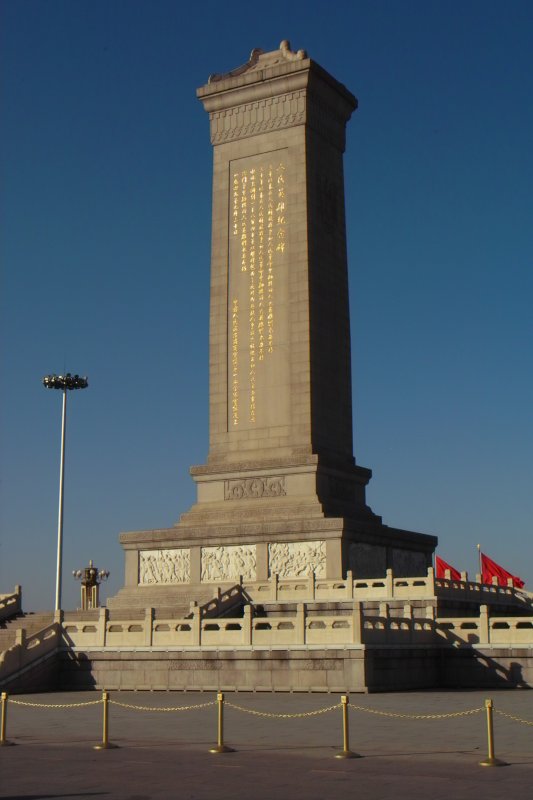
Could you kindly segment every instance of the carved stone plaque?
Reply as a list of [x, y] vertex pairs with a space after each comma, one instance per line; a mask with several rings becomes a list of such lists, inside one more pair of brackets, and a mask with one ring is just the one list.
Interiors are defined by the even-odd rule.
[[240, 576], [247, 580], [256, 580], [256, 545], [235, 545], [233, 546], [224, 546], [202, 547], [201, 552], [201, 582], [219, 582], [238, 581]]
[[286, 495], [284, 476], [273, 476], [269, 477], [261, 477], [230, 480], [225, 480], [225, 500], [244, 499], [268, 497], [276, 497]]
[[190, 582], [190, 549], [184, 549], [139, 550], [139, 584], [167, 584], [186, 583]]
[[314, 541], [310, 542], [269, 543], [269, 575], [277, 574], [281, 577], [285, 578], [292, 577], [302, 577], [314, 573], [316, 577], [324, 578], [326, 574], [326, 541]]

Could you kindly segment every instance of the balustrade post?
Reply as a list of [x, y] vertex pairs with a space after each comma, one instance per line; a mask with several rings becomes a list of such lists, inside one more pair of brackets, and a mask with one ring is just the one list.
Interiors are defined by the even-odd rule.
[[144, 642], [145, 646], [152, 646], [153, 633], [153, 629], [154, 609], [150, 607], [145, 609], [144, 630]]
[[413, 623], [413, 608], [411, 603], [405, 603], [403, 609], [403, 613], [404, 619], [409, 620], [409, 641], [412, 642], [414, 636]]
[[427, 568], [427, 596], [433, 597], [435, 594], [435, 578], [434, 569], [432, 565]]
[[242, 628], [242, 644], [248, 646], [252, 644], [252, 606], [247, 604], [244, 608]]
[[200, 608], [197, 606], [192, 609], [191, 632], [191, 644], [195, 646], [201, 646], [201, 623]]
[[489, 624], [488, 605], [480, 605], [479, 624], [479, 643], [486, 644], [490, 644], [490, 629]]
[[107, 622], [108, 618], [108, 609], [105, 607], [100, 607], [99, 612], [98, 624], [97, 629], [97, 638], [99, 647], [105, 647], [106, 643]]
[[352, 570], [348, 570], [346, 574], [346, 599], [353, 599], [353, 574]]
[[388, 642], [390, 633], [389, 608], [389, 604], [386, 602], [379, 602], [379, 617], [384, 618], [383, 635], [383, 642]]
[[394, 587], [393, 572], [391, 568], [388, 568], [386, 571], [385, 585], [387, 598], [394, 598]]
[[362, 605], [360, 601], [353, 601], [352, 622], [352, 643], [357, 644], [362, 644]]
[[304, 645], [306, 642], [306, 604], [302, 603], [297, 603], [296, 622], [296, 630], [297, 644], [303, 643]]

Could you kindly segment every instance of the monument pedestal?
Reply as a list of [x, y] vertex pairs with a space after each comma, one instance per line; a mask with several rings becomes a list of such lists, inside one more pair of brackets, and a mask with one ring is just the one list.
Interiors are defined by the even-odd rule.
[[371, 471], [354, 466], [351, 472], [319, 467], [316, 457], [258, 468], [246, 463], [226, 472], [207, 466], [192, 467], [191, 471], [198, 486], [198, 502], [171, 528], [121, 534], [121, 540], [126, 552], [126, 580], [124, 590], [109, 602], [110, 607], [137, 606], [187, 606], [191, 601], [206, 602], [221, 589], [243, 581], [264, 581], [276, 575], [280, 578], [309, 576], [331, 580], [342, 579], [350, 569], [356, 577], [377, 577], [392, 568], [396, 576], [425, 575], [431, 563], [435, 537], [386, 527], [364, 502], [364, 490]]

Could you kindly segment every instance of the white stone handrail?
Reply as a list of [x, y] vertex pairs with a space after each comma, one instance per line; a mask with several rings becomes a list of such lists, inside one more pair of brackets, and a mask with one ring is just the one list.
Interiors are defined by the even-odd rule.
[[472, 645], [480, 644], [508, 646], [521, 645], [531, 646], [533, 642], [533, 616], [489, 617], [487, 606], [481, 606], [479, 617], [459, 617], [440, 619], [436, 620], [436, 631], [438, 635], [456, 644], [462, 643]]
[[385, 576], [374, 578], [354, 578], [352, 572], [348, 572], [346, 578], [333, 580], [318, 578], [313, 574], [299, 578], [286, 578], [275, 575], [263, 581], [247, 582], [243, 584], [243, 590], [254, 603], [269, 602], [322, 600], [327, 601], [382, 599], [420, 599], [433, 598], [435, 593], [433, 571], [430, 567], [426, 576], [406, 577], [394, 577], [392, 570], [388, 569]]
[[466, 579], [435, 578], [435, 591], [437, 596], [442, 597], [454, 596], [457, 600], [461, 594], [461, 599], [472, 600], [481, 604], [516, 601], [528, 606], [532, 604], [533, 596], [529, 593], [511, 586], [500, 586], [496, 584], [486, 584], [476, 581], [470, 581]]
[[0, 621], [8, 619], [16, 614], [21, 612], [22, 608], [22, 590], [20, 585], [16, 585], [12, 593], [0, 595]]
[[333, 644], [358, 643], [360, 639], [360, 604], [355, 602], [353, 614], [320, 616], [308, 614], [305, 604], [297, 604], [296, 614], [253, 618], [251, 605], [245, 606], [243, 617], [201, 617], [201, 610], [197, 607], [193, 609], [192, 617], [180, 619], [154, 619], [152, 609], [147, 609], [144, 618], [139, 620], [108, 619], [107, 609], [102, 609], [98, 620], [91, 619], [66, 621], [63, 625], [63, 644], [68, 647], [200, 647], [264, 646], [298, 644]]
[[322, 645], [327, 646], [358, 644], [419, 644], [445, 642], [451, 645], [499, 644], [503, 645], [530, 644], [533, 640], [533, 617], [489, 617], [487, 606], [482, 606], [479, 616], [469, 617], [435, 618], [435, 608], [431, 605], [422, 608], [406, 603], [398, 616], [397, 608], [391, 613], [388, 602], [380, 602], [378, 613], [363, 614], [361, 603], [353, 600], [353, 611], [320, 615], [308, 608], [306, 603], [296, 603], [296, 612], [275, 616], [252, 616], [252, 607], [246, 606], [242, 617], [200, 618], [200, 608], [194, 608], [192, 617], [181, 619], [154, 619], [152, 609], [147, 609], [144, 620], [109, 620], [105, 609], [101, 609], [99, 621], [94, 619], [69, 621], [63, 624], [65, 645], [76, 647], [136, 648], [141, 647], [206, 647], [229, 648], [240, 646]]
[[24, 628], [16, 629], [16, 643], [7, 650], [0, 654], [0, 686], [10, 680], [21, 670], [58, 649], [61, 643], [61, 625], [58, 614], [55, 621], [38, 632], [27, 637]]
[[243, 600], [243, 591], [241, 583], [223, 591], [219, 587], [217, 590], [217, 595], [212, 599], [200, 607], [200, 614], [202, 618], [206, 618], [216, 616], [226, 612], [232, 608], [241, 604]]
[[488, 617], [488, 606], [482, 606], [480, 615], [475, 617], [435, 618], [435, 608], [430, 605], [420, 608], [406, 602], [399, 616], [397, 609], [391, 614], [388, 602], [381, 602], [377, 614], [363, 614], [360, 603], [354, 600], [352, 612], [325, 615], [309, 610], [305, 603], [297, 603], [295, 612], [253, 617], [251, 606], [246, 606], [242, 617], [201, 618], [199, 608], [194, 609], [192, 617], [180, 619], [153, 619], [152, 609], [148, 609], [143, 620], [107, 620], [106, 609], [101, 609], [100, 619], [78, 620], [64, 623], [64, 643], [69, 646], [80, 647], [138, 648], [143, 647], [201, 647], [232, 648], [238, 646], [268, 646], [303, 645], [340, 646], [354, 644], [378, 644], [382, 645], [444, 643], [456, 646], [496, 644], [500, 645], [531, 644], [533, 637], [533, 617]]
[[418, 600], [444, 598], [462, 599], [485, 604], [517, 602], [525, 606], [532, 605], [533, 594], [508, 586], [490, 585], [468, 580], [465, 572], [460, 580], [448, 578], [440, 579], [435, 578], [433, 568], [429, 567], [425, 576], [403, 577], [396, 577], [391, 569], [387, 569], [385, 576], [372, 578], [354, 578], [351, 572], [347, 573], [346, 579], [333, 580], [318, 578], [313, 574], [306, 577], [286, 578], [275, 575], [262, 581], [243, 582], [243, 590], [253, 603], [270, 602], [308, 602], [312, 600], [338, 601], [345, 600]]

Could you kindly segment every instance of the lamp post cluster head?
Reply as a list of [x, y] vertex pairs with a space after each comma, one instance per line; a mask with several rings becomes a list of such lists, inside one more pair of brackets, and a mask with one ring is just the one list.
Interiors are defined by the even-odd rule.
[[99, 587], [101, 582], [108, 580], [110, 573], [108, 570], [99, 570], [94, 565], [91, 559], [88, 566], [83, 569], [74, 570], [72, 574], [74, 578], [81, 581], [81, 608], [84, 610], [99, 608]]
[[88, 385], [88, 381], [87, 377], [82, 377], [77, 374], [73, 375], [67, 373], [64, 375], [48, 375], [43, 378], [43, 385], [49, 389], [59, 389], [64, 391], [78, 389], [85, 389]]
[[72, 574], [75, 579], [81, 580], [83, 585], [90, 586], [97, 585], [100, 581], [105, 581], [109, 578], [110, 572], [107, 570], [98, 570], [98, 568], [93, 565], [93, 561], [89, 560], [89, 566], [83, 569], [74, 570]]

